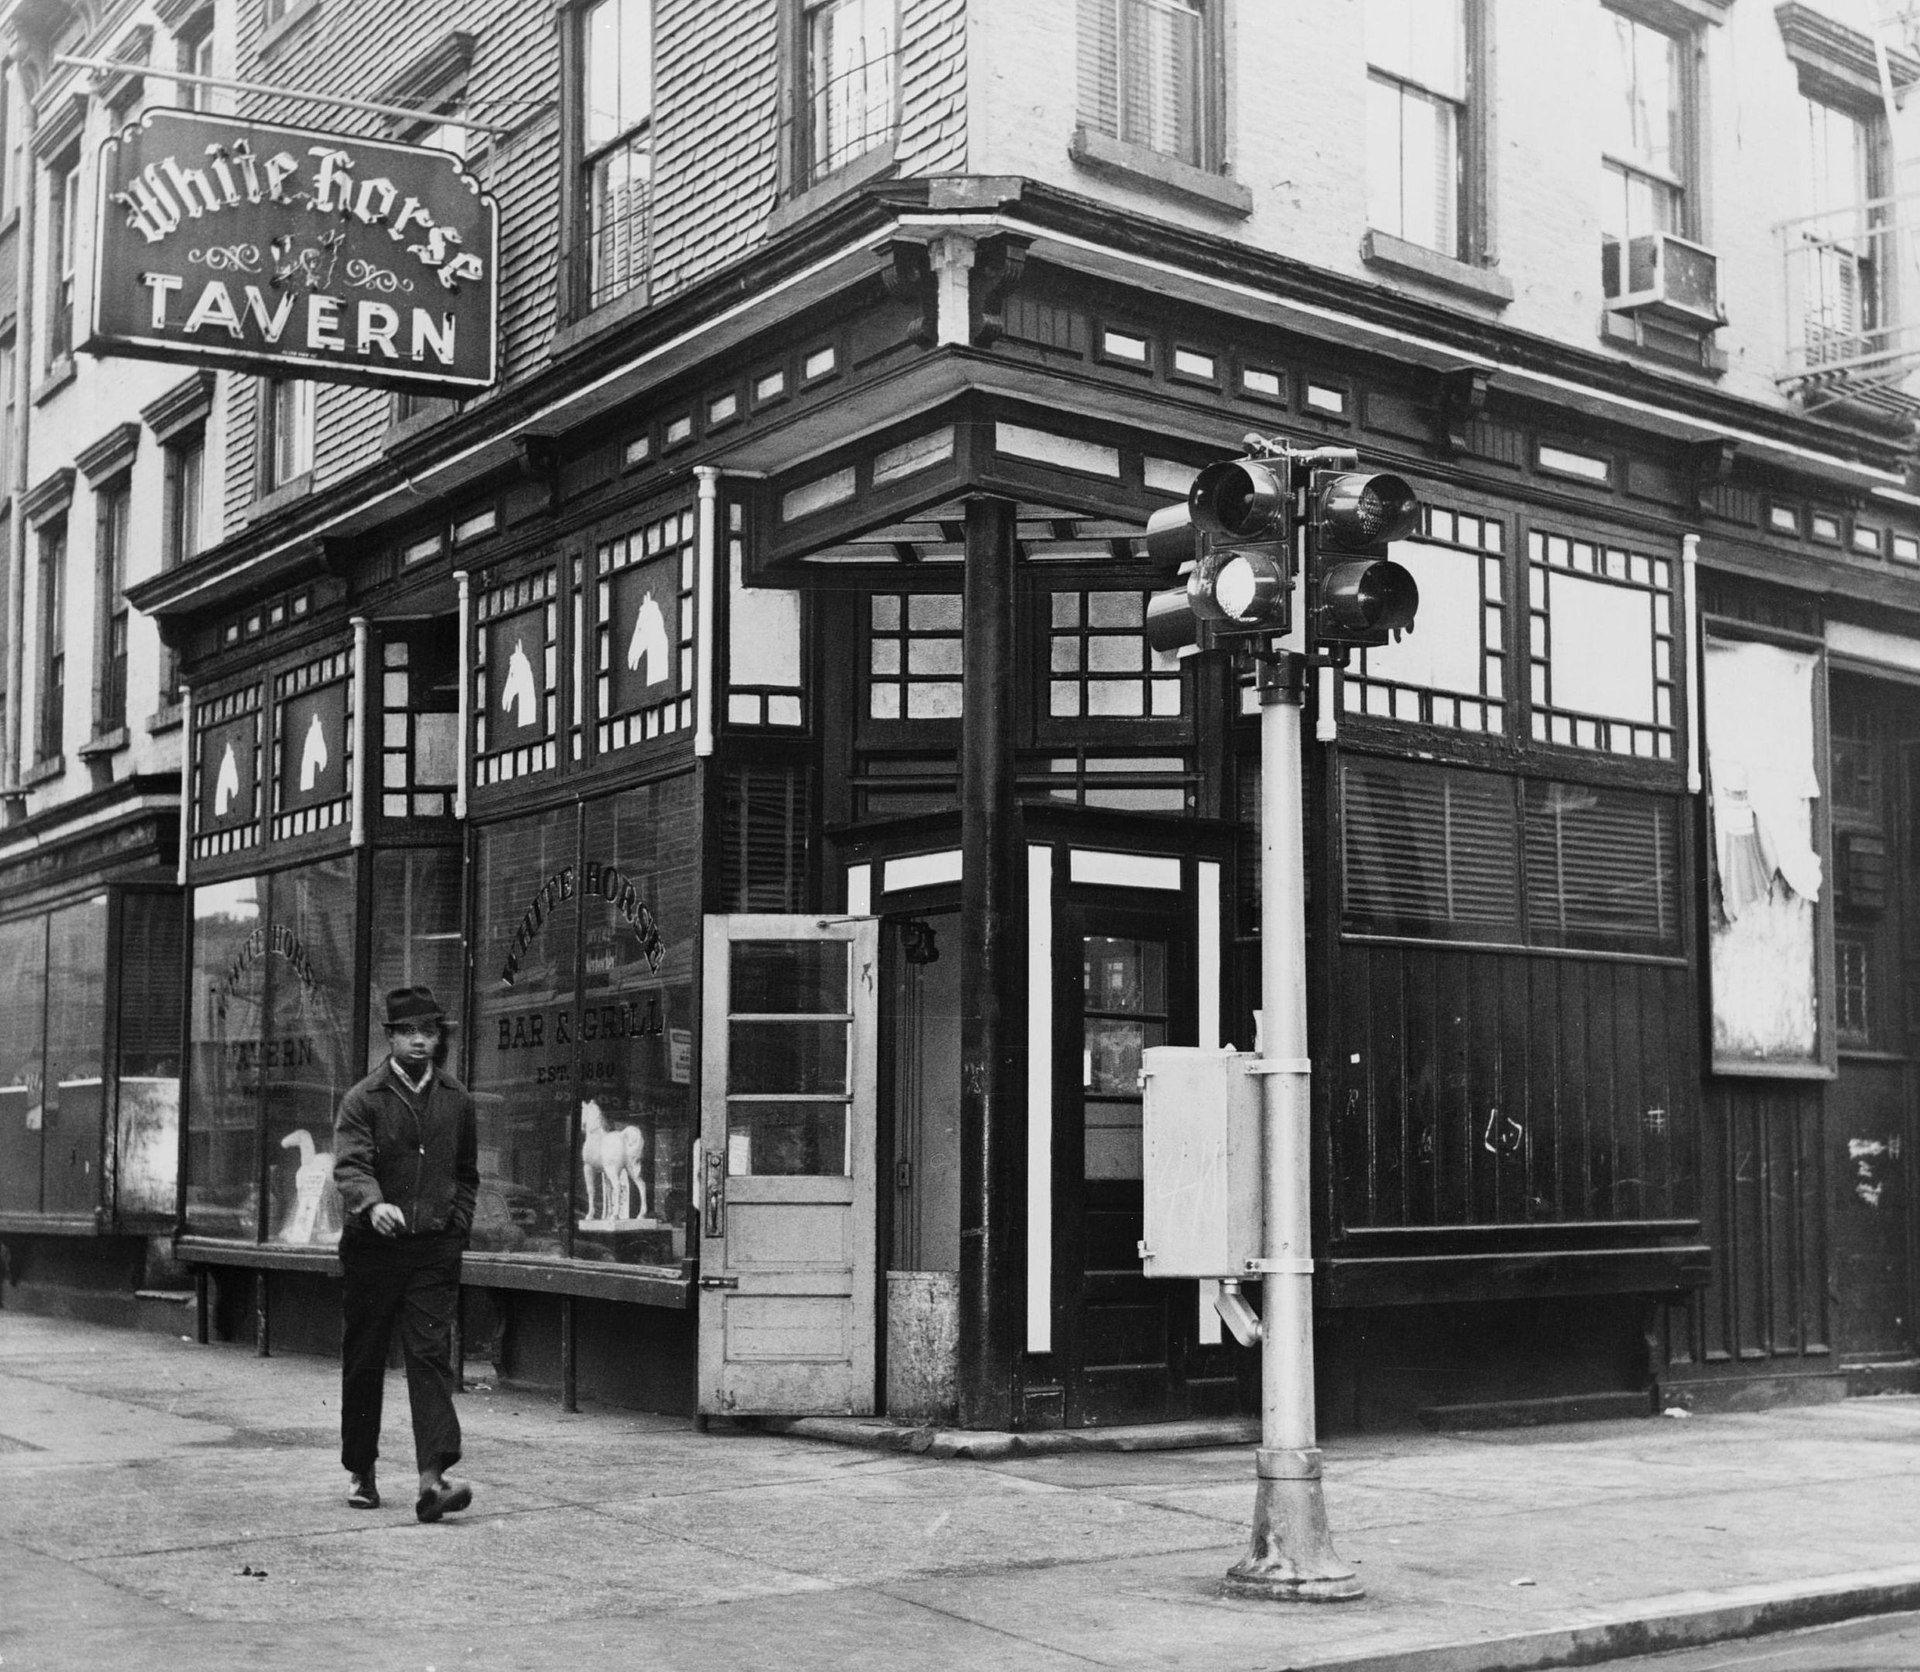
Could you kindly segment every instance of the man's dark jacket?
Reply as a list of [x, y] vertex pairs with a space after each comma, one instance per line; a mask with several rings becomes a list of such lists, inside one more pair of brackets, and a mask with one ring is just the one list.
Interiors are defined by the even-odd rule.
[[477, 1137], [473, 1100], [463, 1086], [437, 1069], [417, 1112], [397, 1081], [391, 1059], [349, 1090], [341, 1102], [334, 1127], [334, 1176], [348, 1224], [361, 1223], [374, 1205], [385, 1200], [401, 1208], [407, 1218], [403, 1235], [425, 1235], [449, 1231], [464, 1239], [471, 1230], [478, 1188]]

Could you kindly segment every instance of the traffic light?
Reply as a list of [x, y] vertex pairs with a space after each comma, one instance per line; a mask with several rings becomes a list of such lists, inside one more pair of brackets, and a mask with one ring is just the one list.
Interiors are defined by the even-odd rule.
[[1157, 511], [1149, 521], [1146, 543], [1150, 558], [1159, 563], [1192, 565], [1183, 587], [1153, 595], [1147, 608], [1146, 636], [1153, 649], [1164, 651], [1207, 645], [1222, 637], [1286, 634], [1291, 617], [1293, 480], [1287, 458], [1248, 458], [1207, 465], [1196, 477], [1185, 504]]
[[1309, 633], [1315, 648], [1374, 647], [1412, 628], [1420, 599], [1413, 574], [1389, 558], [1390, 543], [1416, 531], [1422, 507], [1411, 487], [1397, 475], [1334, 469], [1314, 469], [1309, 478], [1306, 512], [1306, 550]]

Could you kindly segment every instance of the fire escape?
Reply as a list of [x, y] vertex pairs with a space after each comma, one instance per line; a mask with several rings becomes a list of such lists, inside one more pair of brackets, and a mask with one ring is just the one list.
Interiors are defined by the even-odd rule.
[[1779, 225], [1786, 304], [1786, 358], [1776, 382], [1808, 412], [1845, 407], [1903, 425], [1920, 418], [1920, 396], [1908, 386], [1920, 364], [1920, 287], [1915, 234], [1920, 225], [1920, 193], [1909, 192], [1798, 217]]

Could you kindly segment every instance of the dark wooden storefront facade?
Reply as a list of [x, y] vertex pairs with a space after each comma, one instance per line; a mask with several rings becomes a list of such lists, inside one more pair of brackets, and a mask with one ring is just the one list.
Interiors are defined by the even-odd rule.
[[[402, 967], [459, 987], [464, 1055], [500, 1158], [490, 1230], [470, 1259], [469, 1343], [515, 1374], [672, 1410], [693, 1405], [710, 1148], [696, 1152], [705, 1029], [700, 923], [721, 912], [880, 919], [875, 1309], [884, 1356], [890, 1269], [949, 1279], [957, 1414], [984, 1427], [1106, 1423], [1251, 1409], [1253, 1358], [1222, 1339], [1198, 1286], [1138, 1277], [1137, 1101], [1124, 1069], [1143, 1043], [1252, 1044], [1257, 1004], [1257, 732], [1238, 672], [1220, 659], [1156, 663], [1138, 631], [1144, 594], [1166, 583], [1127, 538], [1246, 429], [1351, 447], [1421, 484], [1434, 597], [1411, 644], [1454, 634], [1438, 684], [1383, 659], [1317, 691], [1307, 781], [1323, 1399], [1330, 1424], [1401, 1422], [1424, 1408], [1578, 1397], [1608, 1409], [1825, 1391], [1909, 1358], [1907, 922], [1915, 857], [1903, 835], [1910, 706], [1858, 649], [1831, 705], [1878, 761], [1855, 800], [1817, 803], [1819, 1048], [1787, 1073], [1714, 1064], [1707, 947], [1715, 927], [1695, 664], [1702, 624], [1825, 659], [1830, 618], [1919, 626], [1920, 571], [1897, 567], [1913, 514], [1868, 490], [1896, 478], [1894, 443], [1674, 389], [1659, 422], [1635, 423], [1615, 364], [1464, 326], [1452, 316], [1035, 191], [917, 228], [924, 191], [876, 188], [756, 258], [762, 305], [722, 318], [736, 279], [592, 341], [531, 384], [417, 435], [390, 462], [140, 590], [187, 658], [198, 773], [219, 727], [253, 727], [262, 790], [243, 839], [195, 817], [189, 896], [276, 876], [339, 867], [334, 1080], [369, 1058], [371, 997]], [[263, 1296], [281, 1342], [325, 1339], [329, 1251], [286, 1241], [259, 1185], [229, 1225], [195, 1214], [205, 1163], [188, 1141], [183, 1256], [230, 1279], [214, 1328], [248, 1328]], [[362, 801], [301, 823], [272, 799], [288, 701], [337, 683], [348, 689]], [[424, 757], [387, 725], [447, 709], [385, 682], [420, 661], [463, 669], [460, 780], [420, 778], [382, 796]], [[588, 1108], [646, 1132], [648, 1220], [597, 1209], [580, 1165]], [[241, 1169], [262, 1180], [298, 1149], [259, 1079]], [[1645, 622], [1644, 687], [1606, 713], [1608, 623]], [[607, 992], [648, 1020], [609, 1073], [582, 1037]], [[625, 624], [644, 587], [659, 608], [665, 697]], [[929, 238], [974, 246], [963, 313], [927, 259]], [[389, 920], [406, 876], [440, 903], [420, 946]], [[607, 863], [636, 885], [632, 911], [583, 885]], [[528, 655], [528, 709], [503, 708], [513, 653]], [[193, 1084], [186, 1125], [212, 1136], [211, 1092]], [[1874, 534], [1825, 552], [1812, 518]], [[1177, 280], [1153, 289], [1141, 251]]]

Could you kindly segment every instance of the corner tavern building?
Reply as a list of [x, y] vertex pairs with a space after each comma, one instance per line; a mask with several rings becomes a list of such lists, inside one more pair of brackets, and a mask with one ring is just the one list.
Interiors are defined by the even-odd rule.
[[[1259, 1002], [1258, 744], [1251, 671], [1227, 655], [1163, 656], [1146, 644], [1144, 523], [1248, 433], [1355, 451], [1419, 489], [1417, 630], [1314, 681], [1305, 772], [1319, 1400], [1330, 1428], [1469, 1408], [1606, 1413], [1915, 1386], [1912, 1153], [1920, 1030], [1920, 495], [1915, 490], [1912, 42], [1873, 6], [1720, 0], [491, 0], [19, 0], [9, 8], [0, 352], [9, 446], [5, 825], [0, 830], [0, 1224], [5, 1304], [150, 1314], [267, 1351], [331, 1351], [339, 1329], [330, 1125], [340, 1094], [381, 1059], [384, 990], [428, 982], [457, 1017], [451, 1066], [479, 1101], [482, 1182], [461, 1312], [467, 1361], [575, 1397], [713, 1415], [872, 1412], [1014, 1430], [1169, 1420], [1257, 1409], [1257, 1358], [1224, 1336], [1207, 1285], [1141, 1276], [1141, 1050], [1159, 1043], [1254, 1046]], [[99, 145], [156, 105], [444, 149], [499, 212], [497, 377], [465, 400], [87, 352]], [[377, 280], [298, 277], [357, 316]]]

